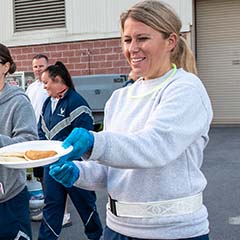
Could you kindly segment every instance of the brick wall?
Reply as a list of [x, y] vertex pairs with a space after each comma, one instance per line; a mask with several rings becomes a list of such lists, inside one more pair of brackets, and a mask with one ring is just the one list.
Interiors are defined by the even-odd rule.
[[120, 39], [107, 39], [103, 40], [85, 41], [52, 44], [34, 45], [29, 46], [13, 47], [9, 48], [12, 56], [17, 66], [17, 71], [32, 71], [32, 59], [35, 54], [42, 53], [48, 56], [50, 64], [54, 64], [58, 60], [63, 62], [66, 66], [70, 72], [72, 76], [82, 75], [103, 74], [129, 74], [130, 69], [122, 53]]

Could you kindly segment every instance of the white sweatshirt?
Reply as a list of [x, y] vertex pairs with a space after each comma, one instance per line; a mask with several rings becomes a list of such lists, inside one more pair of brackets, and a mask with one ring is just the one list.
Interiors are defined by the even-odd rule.
[[[74, 162], [80, 167], [80, 176], [75, 185], [92, 190], [106, 188], [113, 199], [125, 202], [149, 202], [174, 199], [191, 196], [201, 192], [205, 189], [207, 181], [200, 169], [203, 161], [203, 151], [208, 142], [208, 133], [212, 117], [212, 110], [210, 100], [202, 83], [195, 75], [186, 72], [182, 69], [178, 69], [175, 75], [165, 83], [164, 80], [171, 74], [172, 69], [163, 77], [151, 80], [138, 80], [131, 86], [116, 90], [107, 103], [105, 109], [104, 132], [94, 133], [94, 145], [92, 153], [89, 159], [93, 161]], [[208, 217], [207, 209], [203, 205], [202, 208], [194, 213], [171, 217], [138, 218], [118, 217], [107, 211], [107, 225], [115, 231], [131, 237], [150, 239], [172, 239], [187, 238], [207, 234], [209, 230], [207, 217]], [[164, 82], [160, 89], [155, 88]]]

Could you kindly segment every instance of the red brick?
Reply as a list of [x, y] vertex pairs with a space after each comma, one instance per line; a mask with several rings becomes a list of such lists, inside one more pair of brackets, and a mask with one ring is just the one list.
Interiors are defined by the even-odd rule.
[[49, 58], [49, 63], [54, 64], [57, 60], [61, 61], [66, 65], [70, 72], [75, 75], [79, 75], [109, 73], [128, 73], [130, 69], [123, 55], [121, 45], [120, 38], [113, 39], [109, 39], [92, 41], [84, 41], [64, 43], [50, 44], [36, 45], [10, 48], [11, 53], [18, 66], [18, 71], [31, 71], [31, 65], [32, 57], [36, 54], [41, 53], [46, 54]]
[[80, 49], [80, 43], [73, 43], [69, 45], [69, 49], [72, 50], [76, 49]]
[[98, 62], [93, 62], [91, 63], [90, 64], [91, 68], [96, 69], [102, 68], [100, 66], [100, 63]]
[[85, 69], [80, 72], [82, 73], [78, 75], [88, 75], [95, 74], [90, 70], [92, 69]]
[[94, 42], [88, 41], [90, 42], [81, 42], [79, 49], [83, 50], [86, 49], [88, 49], [91, 53], [91, 49], [95, 48], [94, 47], [93, 44], [94, 46]]
[[16, 48], [12, 48], [10, 47], [9, 49], [12, 56], [22, 54], [22, 49], [24, 49], [20, 47]]
[[31, 47], [26, 47], [22, 49], [22, 52], [23, 54], [30, 53], [32, 54], [33, 52], [33, 48]]
[[48, 55], [49, 58], [58, 60], [60, 58], [63, 56], [62, 52], [50, 52]]
[[91, 52], [92, 55], [96, 55], [101, 54], [101, 49], [92, 49]]
[[124, 60], [120, 60], [118, 61], [114, 61], [113, 63], [113, 67], [118, 67], [125, 66], [126, 65], [126, 61]]
[[102, 48], [101, 50], [100, 48], [100, 53], [103, 54], [108, 54], [113, 53], [113, 48]]
[[[77, 56], [75, 57], [68, 57], [68, 62], [71, 63], [80, 63], [81, 61], [81, 57]], [[67, 56], [63, 53], [63, 54], [65, 57]]]
[[33, 49], [33, 55], [41, 53], [44, 54], [46, 52], [45, 47], [44, 45], [41, 46], [37, 45], [39, 46], [34, 46]]
[[68, 69], [71, 70], [69, 69], [74, 70], [74, 64], [72, 62], [71, 64], [67, 63], [68, 64], [65, 64]]
[[128, 74], [131, 70], [131, 68], [126, 66], [127, 67], [123, 67], [119, 68], [120, 72], [124, 74]]
[[75, 56], [75, 52], [71, 50], [72, 51], [66, 51], [63, 53], [62, 51], [63, 56], [66, 57], [74, 57]]
[[65, 51], [69, 50], [69, 44], [59, 44], [57, 45], [56, 46], [56, 50], [59, 51]]
[[78, 64], [74, 64], [74, 68], [78, 70], [84, 69], [88, 68], [88, 64], [86, 63], [76, 63]]
[[112, 51], [115, 53], [122, 53], [123, 52], [121, 47], [116, 47], [118, 46], [114, 47], [113, 46]]
[[52, 44], [48, 45], [45, 45], [42, 51], [47, 53], [48, 51], [48, 53], [51, 52], [56, 52], [57, 50], [57, 49], [56, 45]]
[[107, 47], [107, 45], [106, 41], [102, 40], [103, 41], [99, 40], [97, 41], [95, 41], [93, 45], [93, 48], [103, 48]]
[[80, 75], [80, 72], [75, 70], [70, 70], [69, 72], [71, 76], [76, 76]]
[[106, 56], [104, 55], [96, 55], [92, 57], [93, 60], [91, 61], [97, 62], [102, 61], [106, 61]]
[[107, 47], [117, 47], [121, 46], [121, 40], [119, 39], [111, 39], [113, 40], [109, 40], [107, 43]]
[[119, 55], [120, 54], [108, 54], [110, 55], [106, 55], [106, 61], [113, 61], [114, 60], [115, 61], [120, 60]]
[[113, 66], [112, 62], [100, 62], [100, 68], [112, 68]]
[[91, 56], [81, 56], [80, 58], [80, 62], [89, 62], [89, 58], [91, 62]]

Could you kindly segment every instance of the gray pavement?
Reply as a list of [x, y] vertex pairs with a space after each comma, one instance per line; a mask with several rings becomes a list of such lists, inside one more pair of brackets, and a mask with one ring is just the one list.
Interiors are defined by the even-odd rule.
[[240, 127], [216, 127], [211, 129], [210, 134], [210, 141], [205, 152], [205, 158], [202, 170], [205, 174], [208, 181], [207, 187], [204, 193], [204, 201], [209, 211], [210, 231], [211, 240], [240, 240], [240, 225], [233, 225], [229, 224], [229, 218], [235, 216], [240, 216]]
[[[229, 218], [239, 215], [240, 216], [240, 138], [240, 126], [238, 127], [212, 127], [209, 134], [210, 140], [205, 152], [205, 157], [202, 169], [208, 181], [207, 187], [204, 193], [204, 202], [209, 211], [210, 231], [210, 240], [240, 240], [240, 225], [235, 225], [229, 224]], [[82, 223], [70, 200], [69, 203], [69, 208], [73, 225], [70, 227], [62, 229], [60, 240], [86, 240], [83, 230]], [[105, 192], [97, 192], [98, 199], [97, 202], [98, 209], [103, 223], [105, 226], [105, 207], [107, 199], [107, 196]], [[37, 240], [37, 234], [39, 226], [39, 223], [32, 223], [33, 231], [33, 240]]]

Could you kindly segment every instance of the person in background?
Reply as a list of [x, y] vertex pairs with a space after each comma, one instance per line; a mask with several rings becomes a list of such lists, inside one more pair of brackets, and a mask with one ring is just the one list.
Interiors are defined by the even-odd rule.
[[[43, 71], [47, 68], [48, 64], [48, 58], [46, 55], [42, 54], [38, 54], [33, 57], [32, 62], [32, 67], [35, 78], [35, 81], [28, 86], [26, 90], [26, 93], [28, 96], [34, 109], [37, 121], [36, 124], [38, 123], [44, 101], [47, 99], [48, 95], [47, 91], [44, 89], [41, 77]], [[41, 191], [36, 195], [37, 194], [30, 195], [30, 202], [29, 202], [31, 213], [31, 220], [34, 221], [41, 221], [42, 217], [42, 209], [44, 205], [44, 197], [42, 192]], [[37, 168], [33, 168], [33, 175], [41, 184], [43, 190], [43, 167], [35, 167]], [[29, 189], [31, 192], [30, 186], [29, 184]]]
[[33, 57], [32, 62], [32, 67], [35, 78], [35, 81], [29, 85], [26, 91], [26, 93], [30, 99], [35, 112], [36, 118], [38, 123], [42, 109], [43, 104], [46, 99], [47, 99], [48, 95], [47, 91], [44, 89], [41, 76], [44, 70], [47, 68], [48, 64], [48, 58], [46, 55], [42, 54], [38, 54]]
[[[76, 92], [70, 75], [64, 64], [57, 61], [55, 65], [48, 66], [46, 70], [42, 74], [42, 80], [45, 88], [49, 95], [43, 106], [38, 128], [39, 139], [44, 140], [56, 140], [63, 141], [75, 127], [81, 127], [88, 130], [93, 130], [93, 119], [91, 110], [86, 101]], [[43, 219], [40, 227], [38, 240], [53, 240], [58, 238], [61, 232], [65, 203], [68, 194], [81, 218], [84, 225], [85, 233], [88, 239], [96, 240], [100, 239], [102, 232], [102, 227], [96, 206], [96, 196], [95, 192], [82, 189], [75, 187], [66, 187], [53, 179], [49, 174], [49, 166], [44, 167], [44, 185], [45, 205], [43, 209]]]
[[[42, 80], [42, 75], [43, 71], [47, 68], [48, 64], [49, 61], [47, 56], [43, 54], [38, 54], [33, 57], [32, 62], [32, 67], [35, 78], [35, 81], [31, 84], [29, 86], [26, 91], [26, 93], [29, 97], [35, 111], [36, 117], [38, 123], [42, 109], [42, 107], [44, 102], [48, 97], [48, 93], [44, 87]], [[32, 212], [31, 217], [32, 221], [41, 221], [42, 219], [42, 209], [44, 205], [44, 198], [43, 194], [38, 194], [40, 195], [34, 196], [30, 200], [30, 209], [32, 209]], [[43, 167], [38, 167], [33, 169], [33, 174], [41, 183], [43, 189], [44, 184], [43, 183]], [[72, 225], [70, 217], [70, 213], [68, 213], [67, 203], [66, 201], [65, 211], [62, 225], [64, 226], [62, 227], [67, 227]]]
[[[14, 73], [16, 69], [16, 66], [11, 56], [8, 48], [4, 45], [0, 43], [0, 123], [1, 121], [0, 130], [0, 148], [9, 145], [20, 142], [31, 141], [37, 139], [37, 129], [34, 111], [28, 98], [21, 88], [9, 85], [6, 81], [6, 75]], [[15, 169], [7, 168], [3, 165], [0, 165], [0, 240], [24, 239], [28, 240], [32, 239], [32, 235], [29, 212], [29, 197], [26, 185], [26, 169]]]
[[140, 76], [139, 75], [134, 72], [136, 71], [131, 70], [129, 74], [128, 75], [128, 80], [124, 83], [123, 87], [125, 87], [134, 83]]
[[[213, 115], [210, 99], [201, 81], [196, 75], [196, 66], [194, 57], [184, 38], [180, 35], [181, 21], [171, 7], [159, 1], [144, 0], [136, 4], [121, 15], [121, 36], [124, 55], [131, 67], [141, 78], [129, 87], [121, 88], [116, 90], [105, 105], [104, 130], [98, 133], [81, 128], [75, 128], [62, 144], [66, 148], [73, 145], [73, 151], [50, 166], [50, 175], [64, 185], [94, 190], [107, 188], [109, 199], [107, 206], [107, 225], [104, 232], [104, 240], [172, 239], [208, 240], [209, 229], [208, 212], [202, 200], [202, 195], [207, 183], [202, 171], [203, 153], [209, 139], [208, 134]], [[85, 159], [81, 162], [71, 161], [81, 156]]]

